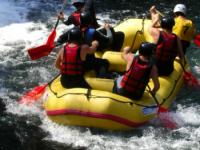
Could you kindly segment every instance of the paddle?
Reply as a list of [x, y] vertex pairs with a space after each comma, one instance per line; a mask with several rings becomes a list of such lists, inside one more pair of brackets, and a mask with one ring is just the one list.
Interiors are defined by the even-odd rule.
[[185, 70], [185, 69], [182, 63], [180, 63], [181, 67], [183, 70], [184, 74], [183, 75], [184, 83], [188, 86], [194, 88], [199, 88], [200, 87], [200, 83], [196, 77], [190, 72]]
[[42, 85], [37, 86], [30, 91], [24, 94], [18, 101], [20, 103], [21, 103], [25, 104], [30, 105], [39, 100], [44, 93], [47, 86], [51, 84], [60, 74], [57, 75], [57, 76], [53, 78], [50, 82]]
[[[28, 53], [31, 59], [34, 60], [35, 60], [48, 55], [53, 49], [55, 47], [54, 42], [56, 35], [56, 29], [59, 23], [59, 18], [58, 18], [54, 28], [53, 29], [48, 38], [46, 43], [40, 46], [28, 49]], [[64, 0], [62, 8], [60, 12], [62, 12], [66, 4], [66, 0]]]
[[148, 89], [148, 91], [151, 95], [155, 101], [157, 105], [158, 109], [157, 115], [160, 121], [166, 128], [171, 129], [176, 129], [177, 127], [177, 123], [173, 120], [172, 115], [171, 117], [168, 111], [169, 110], [165, 108], [161, 106], [161, 105], [154, 94], [153, 94], [149, 85], [147, 85]]
[[200, 34], [197, 34], [194, 38], [194, 42], [199, 48], [200, 46]]
[[44, 94], [45, 90], [48, 85], [49, 84], [44, 84], [39, 86], [38, 86], [33, 89], [30, 91], [24, 94], [18, 101], [20, 104], [25, 104], [30, 105], [39, 100], [42, 95]]

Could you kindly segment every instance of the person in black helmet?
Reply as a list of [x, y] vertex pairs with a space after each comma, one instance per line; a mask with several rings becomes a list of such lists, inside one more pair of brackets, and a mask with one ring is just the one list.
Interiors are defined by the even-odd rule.
[[73, 6], [77, 9], [67, 18], [67, 20], [64, 19], [64, 15], [62, 11], [58, 16], [60, 20], [61, 19], [62, 20], [64, 24], [69, 25], [73, 24], [73, 25], [77, 26], [80, 25], [80, 13], [84, 11], [88, 11], [92, 16], [91, 19], [93, 20], [91, 20], [93, 27], [97, 28], [99, 26], [97, 22], [95, 10], [95, 5], [94, 0], [72, 0], [72, 2]]
[[[91, 41], [97, 40], [99, 43], [99, 47], [98, 45], [97, 51], [102, 51], [104, 48], [109, 47], [109, 46], [112, 42], [112, 33], [108, 24], [105, 25], [104, 28], [106, 31], [107, 32], [106, 35], [97, 30], [92, 26], [91, 25], [91, 16], [89, 12], [82, 12], [80, 18], [81, 25], [80, 25], [82, 32], [83, 38], [85, 43], [89, 45], [93, 42]], [[108, 60], [99, 58], [96, 58], [94, 54], [90, 54], [92, 55], [88, 55], [85, 62], [85, 66], [84, 64], [86, 70], [95, 70], [97, 75], [97, 77], [104, 78], [102, 77], [107, 77], [108, 73], [109, 64]]]
[[[89, 44], [92, 42], [90, 41], [97, 40], [99, 42], [99, 46], [97, 50], [98, 51], [102, 51], [102, 50], [111, 46], [113, 42], [113, 36], [114, 32], [112, 28], [111, 28], [109, 24], [106, 24], [102, 27], [98, 29], [95, 29], [92, 24], [91, 19], [92, 17], [90, 13], [88, 12], [82, 12], [80, 16], [80, 26], [81, 30], [83, 33], [84, 41]], [[105, 33], [102, 32], [102, 30], [105, 30]]]
[[143, 42], [140, 46], [139, 51], [139, 55], [134, 55], [131, 51], [130, 47], [125, 47], [122, 54], [122, 58], [127, 62], [126, 71], [124, 75], [120, 76], [116, 79], [114, 83], [113, 92], [130, 98], [136, 100], [141, 99], [145, 90], [146, 86], [148, 83], [150, 78], [152, 78], [154, 84], [154, 88], [150, 91], [153, 95], [155, 95], [160, 86], [158, 79], [157, 67], [156, 66], [153, 59], [152, 55], [154, 50], [155, 50], [156, 46], [155, 44], [147, 42]]
[[[72, 2], [73, 6], [77, 9], [65, 20], [63, 12], [60, 12], [60, 14], [58, 16], [59, 19], [62, 20], [65, 25], [69, 25], [80, 26], [80, 14], [84, 11], [89, 12], [91, 15], [91, 23], [92, 21], [91, 25], [95, 28], [98, 28], [99, 26], [97, 22], [94, 3], [94, 0], [72, 0]], [[56, 43], [56, 45], [59, 45], [65, 43], [67, 41], [68, 33], [69, 32], [66, 32], [62, 34], [58, 39]]]
[[[171, 74], [174, 69], [174, 68], [173, 64], [176, 57], [178, 55], [180, 59], [180, 63], [185, 63], [185, 60], [183, 51], [180, 39], [174, 34], [172, 33], [172, 29], [175, 23], [173, 18], [171, 17], [164, 17], [162, 18], [160, 24], [159, 21], [159, 16], [154, 5], [150, 9], [151, 16], [152, 20], [152, 23], [149, 29], [150, 35], [152, 36], [154, 41], [157, 45], [157, 47], [155, 53], [156, 63], [158, 70], [160, 76], [167, 76]], [[160, 26], [162, 29], [162, 31], [159, 30]]]
[[81, 32], [79, 27], [73, 27], [69, 32], [69, 37], [68, 41], [64, 47], [59, 51], [56, 61], [55, 65], [59, 70], [60, 68], [61, 76], [60, 80], [63, 87], [68, 88], [79, 87], [90, 88], [90, 87], [87, 83], [84, 78], [84, 69], [83, 64], [85, 60], [87, 55], [90, 54], [94, 53], [97, 47], [98, 47], [98, 43], [97, 41], [93, 41], [91, 45], [91, 46], [82, 43], [82, 37]]

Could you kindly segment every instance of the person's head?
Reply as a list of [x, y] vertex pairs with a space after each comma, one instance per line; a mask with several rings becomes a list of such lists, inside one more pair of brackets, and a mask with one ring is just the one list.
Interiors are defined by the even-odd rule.
[[144, 56], [149, 57], [153, 54], [156, 48], [156, 44], [148, 42], [142, 42], [139, 49], [139, 54]]
[[71, 42], [78, 42], [79, 43], [80, 42], [82, 38], [82, 34], [80, 28], [76, 26], [77, 27], [72, 27], [74, 28], [70, 29], [68, 37], [68, 41]]
[[172, 29], [175, 24], [174, 18], [172, 17], [164, 17], [161, 19], [160, 26], [161, 24], [161, 28], [169, 30], [173, 30]]
[[88, 27], [91, 23], [91, 16], [90, 12], [86, 11], [85, 11], [81, 13], [80, 16], [80, 23], [82, 27]]
[[187, 9], [185, 5], [183, 4], [177, 4], [174, 8], [173, 13], [177, 16], [186, 16]]
[[85, 4], [85, 0], [72, 0], [72, 3], [74, 7], [76, 7], [77, 10], [81, 10], [79, 9], [83, 8], [84, 4]]

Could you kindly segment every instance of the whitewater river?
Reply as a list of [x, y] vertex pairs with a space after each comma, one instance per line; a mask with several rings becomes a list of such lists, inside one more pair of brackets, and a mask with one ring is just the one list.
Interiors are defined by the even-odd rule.
[[[34, 61], [29, 58], [27, 51], [28, 48], [42, 44], [46, 41], [48, 36], [56, 21], [56, 15], [62, 7], [62, 0], [0, 0], [0, 103], [0, 150], [64, 150], [68, 149], [105, 150], [195, 150], [200, 150], [200, 92], [184, 87], [178, 95], [169, 113], [173, 116], [180, 128], [173, 130], [166, 129], [159, 121], [155, 120], [143, 127], [129, 131], [122, 131], [118, 132], [96, 129], [62, 126], [52, 123], [46, 116], [41, 107], [36, 105], [31, 107], [17, 104], [17, 101], [25, 92], [40, 84], [46, 83], [59, 73], [54, 67], [55, 58], [58, 51], [56, 49], [47, 57]], [[128, 17], [141, 17], [143, 13], [148, 15], [148, 10], [153, 3], [164, 13], [169, 13], [177, 2], [185, 2], [189, 9], [188, 14], [194, 21], [196, 25], [198, 34], [200, 31], [200, 10], [199, 12], [200, 0], [194, 0], [180, 1], [172, 0], [151, 1], [139, 0], [98, 0], [96, 5], [97, 9], [97, 16], [101, 22], [108, 21], [113, 24]], [[187, 55], [190, 61], [192, 72], [200, 80], [200, 49], [196, 45], [192, 44]], [[60, 23], [57, 30], [58, 36], [70, 27], [68, 27]], [[68, 15], [72, 12], [74, 8], [68, 5], [64, 14]]]

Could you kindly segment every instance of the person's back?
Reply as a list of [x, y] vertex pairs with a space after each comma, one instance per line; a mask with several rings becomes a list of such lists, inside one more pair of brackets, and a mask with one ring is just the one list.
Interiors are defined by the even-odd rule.
[[155, 44], [149, 43], [145, 42], [147, 43], [142, 43], [139, 50], [139, 56], [134, 56], [130, 51], [130, 47], [125, 48], [122, 56], [127, 63], [126, 71], [123, 76], [121, 76], [115, 80], [114, 86], [113, 88], [113, 92], [136, 100], [141, 98], [142, 97], [145, 90], [146, 86], [148, 83], [150, 78], [154, 79], [153, 80], [154, 86], [154, 90], [153, 88], [152, 92], [154, 95], [159, 88], [157, 69], [154, 62], [152, 57], [151, 56], [155, 48]]
[[174, 11], [175, 19], [174, 17], [175, 21], [175, 24], [173, 28], [173, 33], [175, 33], [181, 40], [183, 48], [184, 54], [186, 51], [186, 50], [190, 45], [190, 43], [194, 36], [195, 32], [195, 27], [192, 21], [192, 20], [186, 18], [186, 13], [187, 9], [185, 5], [183, 4], [177, 4], [174, 8], [173, 13]]
[[[172, 33], [172, 29], [175, 23], [173, 18], [171, 17], [165, 17], [161, 19], [160, 26], [159, 23], [159, 17], [156, 11], [156, 10], [155, 6], [152, 6], [150, 10], [151, 15], [152, 19], [152, 24], [149, 30], [152, 37], [153, 37], [154, 41], [157, 45], [156, 51], [155, 52], [156, 64], [158, 68], [159, 75], [170, 75], [172, 72], [174, 68], [173, 63], [175, 59], [176, 56], [178, 55], [182, 62], [184, 62], [184, 55], [182, 50], [182, 46], [180, 40], [176, 35]], [[163, 28], [162, 29], [162, 31], [159, 30], [159, 27]]]
[[173, 33], [168, 33], [164, 31], [163, 30], [160, 34], [160, 37], [158, 41], [156, 50], [155, 52], [156, 64], [158, 68], [159, 75], [170, 75], [174, 68], [173, 65], [174, 60], [177, 55], [177, 39], [176, 35], [172, 34]]
[[96, 42], [96, 45], [91, 48], [87, 45], [83, 44], [80, 43], [81, 37], [81, 32], [79, 28], [77, 27], [74, 28], [70, 30], [69, 39], [70, 39], [59, 53], [56, 60], [56, 67], [60, 69], [61, 73], [61, 83], [63, 86], [64, 87], [68, 88], [77, 87], [81, 87], [90, 88], [84, 78], [84, 73], [83, 62], [85, 61], [87, 54], [92, 53], [95, 51], [98, 44]]

